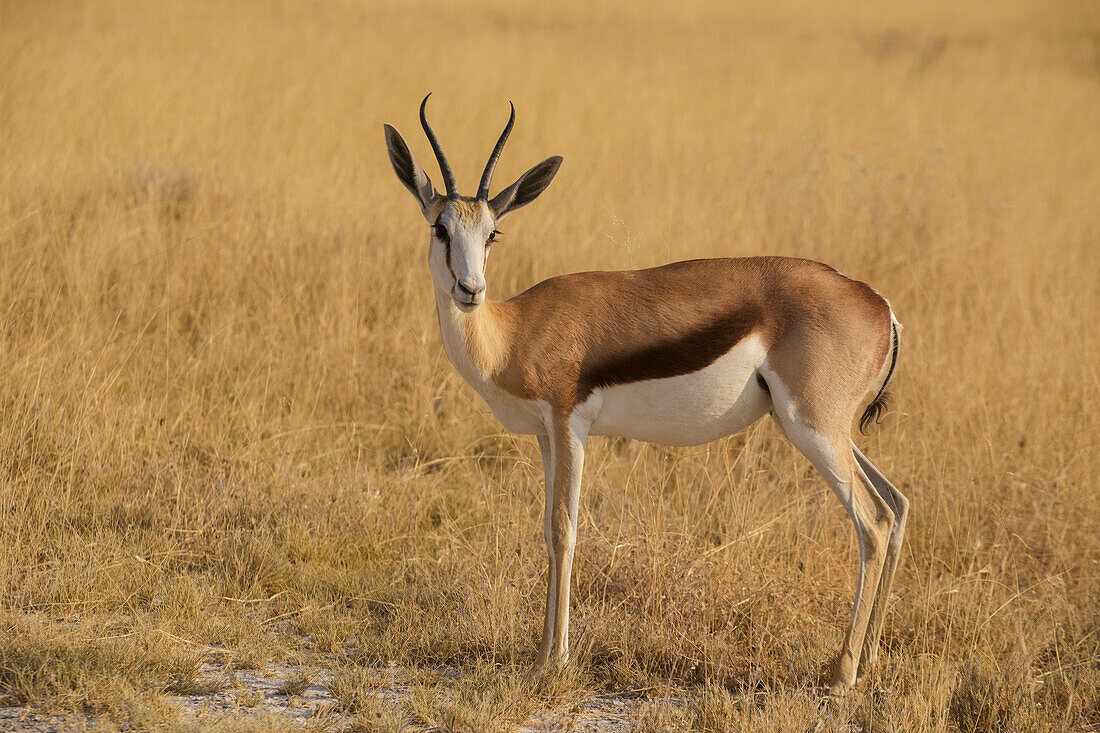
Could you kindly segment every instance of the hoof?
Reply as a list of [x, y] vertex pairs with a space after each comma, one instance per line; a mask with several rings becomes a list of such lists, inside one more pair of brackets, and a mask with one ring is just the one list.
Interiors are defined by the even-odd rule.
[[831, 682], [828, 688], [828, 697], [838, 701], [844, 698], [849, 691], [854, 688], [856, 683], [854, 679], [850, 682], [846, 681], [842, 678], [834, 677]]

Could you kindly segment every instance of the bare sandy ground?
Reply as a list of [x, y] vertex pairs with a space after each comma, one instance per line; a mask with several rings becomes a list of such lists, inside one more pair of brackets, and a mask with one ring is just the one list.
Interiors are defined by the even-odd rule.
[[[254, 670], [231, 670], [215, 665], [203, 665], [193, 682], [219, 688], [206, 694], [180, 694], [167, 696], [168, 702], [179, 710], [181, 722], [203, 730], [237, 722], [266, 721], [339, 731], [348, 727], [353, 719], [341, 711], [341, 705], [327, 688], [333, 674], [325, 669], [281, 663]], [[611, 733], [630, 730], [634, 713], [643, 701], [635, 696], [616, 694], [593, 695], [578, 704], [567, 704], [560, 710], [543, 710], [515, 729], [516, 733], [533, 733], [547, 731], [558, 733]], [[42, 715], [24, 706], [0, 707], [0, 731], [30, 731], [35, 733], [100, 729], [100, 721], [90, 716]], [[395, 709], [401, 707], [410, 693], [406, 686], [399, 684], [374, 690], [383, 700], [392, 701]], [[296, 695], [286, 695], [287, 681], [308, 674], [310, 684]], [[457, 671], [439, 670], [444, 677], [457, 677]]]
[[[280, 716], [291, 722], [330, 724], [338, 731], [346, 721], [339, 704], [327, 688], [332, 674], [326, 670], [305, 669], [293, 664], [275, 664], [261, 670], [232, 672], [234, 680], [221, 691], [210, 695], [173, 696], [168, 699], [180, 709], [183, 718], [212, 723], [233, 716]], [[595, 696], [565, 710], [550, 710], [541, 712], [516, 729], [517, 733], [531, 733], [535, 731], [606, 732], [629, 730], [632, 711], [641, 703], [631, 696], [609, 694]], [[291, 697], [281, 692], [286, 682], [304, 672], [309, 674], [312, 683], [299, 695]], [[378, 695], [400, 707], [410, 692], [402, 685], [374, 690]], [[196, 678], [216, 678], [227, 673], [216, 666], [206, 665]], [[457, 676], [457, 672], [441, 670], [443, 676]]]

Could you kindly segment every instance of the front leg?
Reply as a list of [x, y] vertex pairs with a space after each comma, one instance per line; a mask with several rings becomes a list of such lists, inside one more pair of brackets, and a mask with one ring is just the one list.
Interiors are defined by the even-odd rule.
[[553, 417], [549, 438], [540, 438], [540, 448], [547, 441], [549, 450], [543, 449], [545, 470], [547, 456], [552, 468], [545, 471], [547, 476], [546, 511], [545, 527], [549, 558], [548, 591], [543, 640], [538, 659], [540, 665], [548, 661], [563, 664], [568, 660], [568, 641], [569, 603], [571, 569], [576, 539], [580, 487], [588, 425], [579, 419], [557, 414]]
[[550, 435], [539, 435], [538, 440], [544, 472], [545, 505], [544, 512], [544, 535], [549, 557], [549, 565], [547, 575], [547, 584], [548, 598], [545, 610], [544, 626], [536, 666], [541, 668], [548, 660], [551, 647], [554, 625], [553, 609], [555, 593], [555, 561], [552, 545], [552, 531], [551, 522], [553, 499], [554, 455]]

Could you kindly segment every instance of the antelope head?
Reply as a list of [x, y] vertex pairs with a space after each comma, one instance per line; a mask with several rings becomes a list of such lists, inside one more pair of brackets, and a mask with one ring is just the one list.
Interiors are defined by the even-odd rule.
[[471, 313], [486, 300], [485, 267], [489, 251], [497, 234], [497, 225], [508, 213], [533, 201], [550, 185], [562, 162], [562, 156], [552, 156], [533, 167], [491, 199], [489, 193], [493, 173], [515, 121], [514, 104], [510, 117], [485, 166], [476, 197], [460, 196], [454, 174], [426, 117], [425, 109], [429, 94], [420, 105], [421, 124], [436, 156], [446, 190], [445, 194], [438, 193], [399, 132], [389, 124], [383, 125], [390, 161], [400, 181], [415, 197], [430, 228], [429, 264], [437, 291], [452, 298], [460, 310]]

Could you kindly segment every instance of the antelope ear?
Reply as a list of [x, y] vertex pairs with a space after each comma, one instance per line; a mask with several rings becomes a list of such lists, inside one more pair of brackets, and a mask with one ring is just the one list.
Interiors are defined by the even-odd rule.
[[488, 203], [498, 221], [510, 212], [531, 202], [545, 191], [557, 173], [563, 161], [562, 156], [552, 156], [533, 167], [522, 175], [511, 185], [502, 191]]
[[398, 131], [389, 124], [384, 124], [384, 130], [386, 143], [390, 161], [397, 176], [402, 183], [414, 196], [417, 200], [426, 219], [432, 204], [438, 199], [438, 195], [428, 177], [416, 160], [408, 146]]

